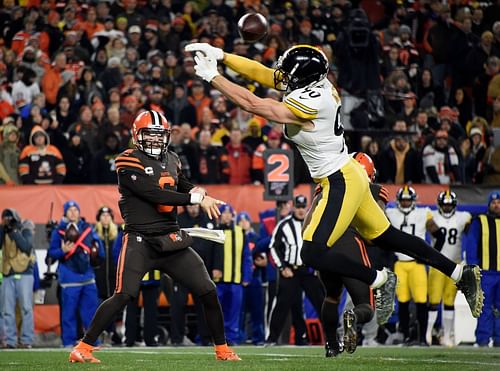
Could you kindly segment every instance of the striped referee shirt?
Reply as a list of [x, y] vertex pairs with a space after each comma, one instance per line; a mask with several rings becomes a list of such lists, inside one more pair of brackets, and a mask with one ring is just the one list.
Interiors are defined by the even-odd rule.
[[300, 254], [303, 243], [301, 232], [302, 228], [303, 220], [299, 220], [293, 217], [293, 215], [289, 215], [280, 221], [273, 232], [270, 244], [270, 249], [271, 255], [278, 269], [281, 269], [290, 266], [301, 266], [303, 263]]

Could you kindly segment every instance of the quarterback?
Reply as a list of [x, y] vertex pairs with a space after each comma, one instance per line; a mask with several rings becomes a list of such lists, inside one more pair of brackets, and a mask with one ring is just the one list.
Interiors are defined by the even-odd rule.
[[[392, 250], [397, 250], [416, 257], [437, 268], [455, 281], [465, 294], [474, 316], [478, 317], [482, 309], [483, 294], [480, 285], [480, 267], [458, 265], [435, 250], [422, 240], [407, 234], [391, 226], [383, 211], [379, 208], [370, 191], [368, 177], [359, 163], [350, 157], [344, 139], [339, 95], [327, 76], [329, 68], [327, 58], [321, 50], [309, 45], [297, 45], [290, 48], [279, 58], [276, 68], [269, 68], [255, 61], [229, 53], [205, 43], [194, 43], [186, 46], [185, 51], [195, 53], [195, 73], [243, 109], [277, 123], [284, 124], [284, 133], [297, 147], [305, 161], [313, 179], [321, 188], [321, 197], [311, 210], [311, 221], [304, 228], [302, 257], [305, 264], [321, 271], [328, 271], [361, 280], [376, 290], [376, 309], [378, 318], [383, 322], [389, 318], [394, 308], [396, 277], [392, 272], [386, 269], [378, 271], [353, 260], [348, 256], [336, 252], [334, 244], [344, 233], [351, 223], [364, 238]], [[231, 82], [220, 74], [217, 68], [217, 61], [221, 61], [228, 67], [244, 76], [268, 87], [284, 91], [283, 102], [259, 98], [246, 89]]]

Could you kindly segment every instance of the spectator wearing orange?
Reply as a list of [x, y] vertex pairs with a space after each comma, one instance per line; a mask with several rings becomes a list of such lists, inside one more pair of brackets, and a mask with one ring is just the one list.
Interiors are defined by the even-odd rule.
[[97, 15], [95, 7], [92, 6], [88, 8], [86, 15], [86, 20], [79, 23], [79, 28], [85, 31], [89, 40], [91, 40], [93, 36], [96, 32], [104, 31], [104, 25], [97, 21]]
[[36, 32], [35, 27], [35, 22], [31, 18], [27, 17], [24, 20], [24, 28], [17, 32], [12, 39], [11, 49], [15, 52], [18, 56], [23, 54], [24, 48], [26, 47], [31, 36]]
[[448, 133], [444, 130], [438, 130], [432, 143], [424, 147], [423, 152], [423, 169], [425, 176], [425, 180], [427, 183], [440, 184], [450, 184], [462, 181], [459, 165], [460, 165], [458, 155], [454, 147], [449, 144], [448, 137]]
[[139, 103], [137, 99], [134, 95], [129, 95], [124, 98], [123, 103], [123, 109], [120, 115], [120, 120], [126, 127], [131, 128], [133, 122], [138, 112], [139, 108]]
[[222, 169], [222, 178], [225, 183], [234, 184], [247, 184], [251, 183], [251, 177], [250, 173], [252, 161], [252, 153], [250, 147], [242, 143], [242, 135], [240, 127], [232, 127], [230, 134], [230, 142], [225, 147], [221, 157]]
[[202, 80], [193, 80], [191, 87], [191, 93], [188, 98], [188, 101], [195, 107], [196, 111], [196, 122], [198, 126], [202, 122], [203, 110], [205, 107], [210, 107], [211, 103], [211, 99], [207, 96], [205, 94], [204, 86]]
[[52, 145], [50, 143], [48, 134], [39, 126], [35, 126], [32, 130], [30, 137], [30, 144], [24, 147], [19, 158], [19, 164], [18, 169], [21, 180], [23, 184], [61, 184], [66, 174], [66, 167], [59, 149]]
[[66, 68], [67, 61], [66, 56], [62, 51], [55, 56], [53, 66], [50, 70], [46, 73], [41, 82], [42, 89], [46, 97], [47, 103], [53, 107], [57, 104], [57, 95], [60, 88], [64, 83], [62, 75]]

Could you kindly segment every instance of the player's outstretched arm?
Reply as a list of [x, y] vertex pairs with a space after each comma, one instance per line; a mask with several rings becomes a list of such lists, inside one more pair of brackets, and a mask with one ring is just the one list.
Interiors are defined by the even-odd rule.
[[214, 47], [206, 43], [193, 43], [185, 46], [185, 51], [194, 53], [197, 52], [201, 52], [206, 56], [222, 62], [230, 68], [246, 78], [257, 82], [269, 88], [275, 88], [274, 77], [275, 70], [271, 68], [267, 67], [260, 63], [251, 59], [233, 54], [224, 52], [222, 49]]
[[217, 60], [205, 56], [201, 53], [197, 52], [195, 58], [195, 70], [197, 75], [210, 83], [231, 101], [245, 110], [263, 117], [268, 120], [283, 124], [294, 124], [302, 126], [312, 125], [309, 121], [301, 120], [283, 103], [270, 99], [259, 98], [248, 90], [237, 85], [220, 75], [217, 69]]

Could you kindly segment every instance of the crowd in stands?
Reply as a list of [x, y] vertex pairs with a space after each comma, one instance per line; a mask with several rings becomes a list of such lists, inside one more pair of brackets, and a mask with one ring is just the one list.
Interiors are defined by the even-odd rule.
[[[412, 1], [385, 0], [380, 2], [348, 0], [306, 1], [226, 1], [126, 0], [109, 1], [2, 0], [0, 17], [0, 184], [112, 184], [116, 182], [114, 158], [131, 144], [130, 128], [136, 114], [145, 108], [164, 112], [172, 126], [171, 147], [180, 156], [186, 176], [198, 183], [259, 184], [262, 180], [262, 153], [267, 148], [288, 147], [280, 126], [254, 116], [234, 106], [195, 75], [193, 57], [183, 51], [185, 43], [198, 40], [272, 66], [288, 47], [302, 43], [320, 46], [331, 62], [330, 78], [336, 83], [342, 97], [344, 127], [351, 150], [364, 150], [374, 159], [380, 174], [380, 181], [390, 183], [498, 183], [500, 178], [500, 149], [494, 145], [494, 128], [500, 128], [500, 2], [420, 0]], [[247, 44], [238, 36], [237, 19], [249, 11], [259, 11], [269, 20], [269, 33], [259, 43]], [[279, 100], [282, 92], [265, 88], [226, 69], [223, 73], [260, 96]], [[311, 180], [296, 152], [296, 183]]]

